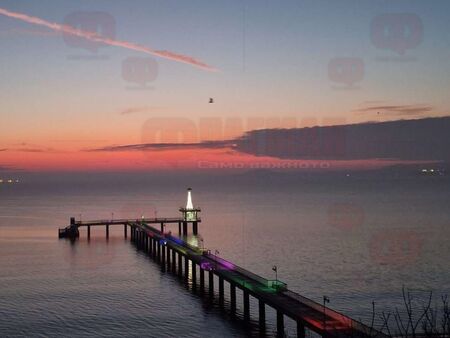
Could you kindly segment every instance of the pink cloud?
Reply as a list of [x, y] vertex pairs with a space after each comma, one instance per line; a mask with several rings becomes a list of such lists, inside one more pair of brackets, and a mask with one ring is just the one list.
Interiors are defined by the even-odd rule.
[[46, 27], [54, 31], [77, 36], [95, 42], [103, 43], [112, 46], [124, 48], [141, 52], [166, 59], [187, 64], [208, 71], [217, 71], [217, 69], [203, 62], [192, 57], [165, 50], [157, 50], [135, 43], [103, 37], [94, 32], [85, 31], [77, 29], [71, 26], [58, 24], [59, 23], [53, 23], [40, 18], [0, 8], [0, 14], [8, 17], [13, 18], [32, 24]]

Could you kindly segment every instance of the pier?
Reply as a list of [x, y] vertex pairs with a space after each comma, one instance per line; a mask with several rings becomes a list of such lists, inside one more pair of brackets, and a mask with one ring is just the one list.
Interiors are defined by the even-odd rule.
[[178, 232], [179, 236], [187, 236], [189, 224], [192, 224], [192, 233], [197, 236], [198, 232], [198, 224], [202, 220], [199, 218], [191, 223], [181, 218], [150, 218], [130, 219], [100, 220], [82, 221], [78, 221], [72, 216], [70, 220], [70, 225], [64, 228], [60, 228], [58, 233], [60, 238], [74, 238], [79, 237], [79, 228], [86, 228], [88, 239], [90, 238], [91, 228], [94, 227], [105, 227], [105, 232], [107, 239], [109, 236], [109, 232], [110, 226], [122, 225], [123, 227], [125, 239], [127, 237], [128, 227], [134, 224], [138, 224], [142, 223], [147, 224], [156, 224], [160, 225], [161, 232], [165, 231], [164, 229], [167, 224], [171, 224], [178, 223]]
[[[107, 238], [110, 226], [122, 225], [124, 230], [124, 237], [128, 238], [128, 230], [131, 242], [157, 262], [163, 270], [178, 275], [183, 281], [192, 283], [192, 288], [199, 291], [201, 295], [218, 296], [219, 306], [225, 308], [225, 287], [229, 287], [229, 310], [232, 315], [237, 313], [236, 290], [241, 289], [243, 296], [243, 320], [249, 323], [251, 316], [256, 315], [250, 312], [250, 297], [254, 297], [258, 303], [258, 318], [260, 330], [264, 333], [266, 326], [266, 307], [270, 305], [276, 312], [276, 320], [277, 336], [284, 337], [284, 317], [292, 318], [297, 324], [297, 337], [306, 337], [306, 328], [324, 337], [351, 337], [360, 338], [377, 337], [384, 338], [388, 336], [326, 306], [288, 289], [286, 284], [278, 280], [268, 280], [216, 255], [201, 247], [189, 244], [186, 240], [188, 232], [188, 224], [192, 222], [192, 232], [197, 234], [199, 218], [197, 213], [201, 209], [195, 209], [188, 202], [188, 207], [180, 209], [184, 216], [180, 218], [153, 218], [83, 221], [75, 221], [72, 217], [71, 224], [66, 228], [72, 231], [81, 227], [87, 227], [87, 235], [90, 236], [90, 226], [104, 226]], [[178, 237], [166, 231], [165, 226], [169, 223], [178, 223]], [[194, 210], [194, 214], [185, 214]], [[217, 287], [214, 280], [218, 280]]]

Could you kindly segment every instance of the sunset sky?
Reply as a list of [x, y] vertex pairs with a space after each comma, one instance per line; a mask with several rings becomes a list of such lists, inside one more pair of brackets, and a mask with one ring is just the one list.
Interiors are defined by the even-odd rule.
[[[160, 168], [199, 167], [199, 160], [214, 163], [225, 161], [252, 162], [256, 156], [239, 153], [227, 147], [215, 148], [160, 149], [149, 151], [91, 151], [112, 146], [148, 143], [193, 143], [212, 140], [231, 140], [249, 130], [267, 128], [286, 128], [446, 116], [450, 110], [450, 26], [448, 1], [302, 1], [297, 0], [157, 1], [43, 1], [1, 0], [0, 5], [0, 110], [0, 169], [51, 170], [134, 170]], [[81, 29], [79, 38], [71, 33], [71, 24]], [[86, 37], [98, 26], [102, 27], [94, 39]], [[93, 40], [103, 36], [103, 46]], [[257, 158], [262, 162], [275, 160], [270, 158]]]

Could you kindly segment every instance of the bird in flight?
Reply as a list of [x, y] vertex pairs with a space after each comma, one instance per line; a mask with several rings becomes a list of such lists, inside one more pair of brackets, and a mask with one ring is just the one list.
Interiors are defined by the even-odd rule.
[[214, 99], [213, 98], [209, 98], [209, 103], [211, 103], [209, 104], [214, 103]]

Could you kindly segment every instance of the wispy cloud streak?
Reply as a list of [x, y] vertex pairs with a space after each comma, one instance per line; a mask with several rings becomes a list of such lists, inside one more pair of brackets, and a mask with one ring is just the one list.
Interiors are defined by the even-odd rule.
[[192, 66], [208, 71], [217, 71], [217, 69], [203, 62], [192, 57], [164, 50], [157, 50], [138, 44], [126, 41], [107, 38], [101, 36], [94, 32], [80, 30], [68, 25], [62, 25], [57, 23], [53, 23], [43, 19], [25, 14], [11, 11], [1, 8], [0, 9], [0, 14], [8, 17], [13, 18], [32, 24], [49, 28], [51, 30], [84, 38], [91, 41], [128, 49], [137, 51], [170, 60], [191, 65]]
[[144, 112], [159, 111], [163, 110], [165, 108], [161, 107], [154, 106], [152, 107], [147, 106], [143, 106], [141, 107], [132, 107], [124, 109], [119, 112], [120, 115], [127, 115], [131, 114]]
[[359, 114], [374, 113], [378, 114], [383, 113], [383, 115], [402, 116], [414, 116], [423, 115], [429, 113], [433, 111], [433, 107], [426, 105], [416, 104], [418, 105], [384, 105], [373, 105], [361, 108], [356, 110]]
[[119, 145], [108, 146], [100, 148], [92, 149], [84, 150], [90, 152], [109, 152], [132, 151], [164, 150], [185, 149], [220, 149], [224, 148], [233, 147], [232, 141], [224, 140], [226, 141], [207, 141], [196, 143], [155, 143], [141, 144]]

